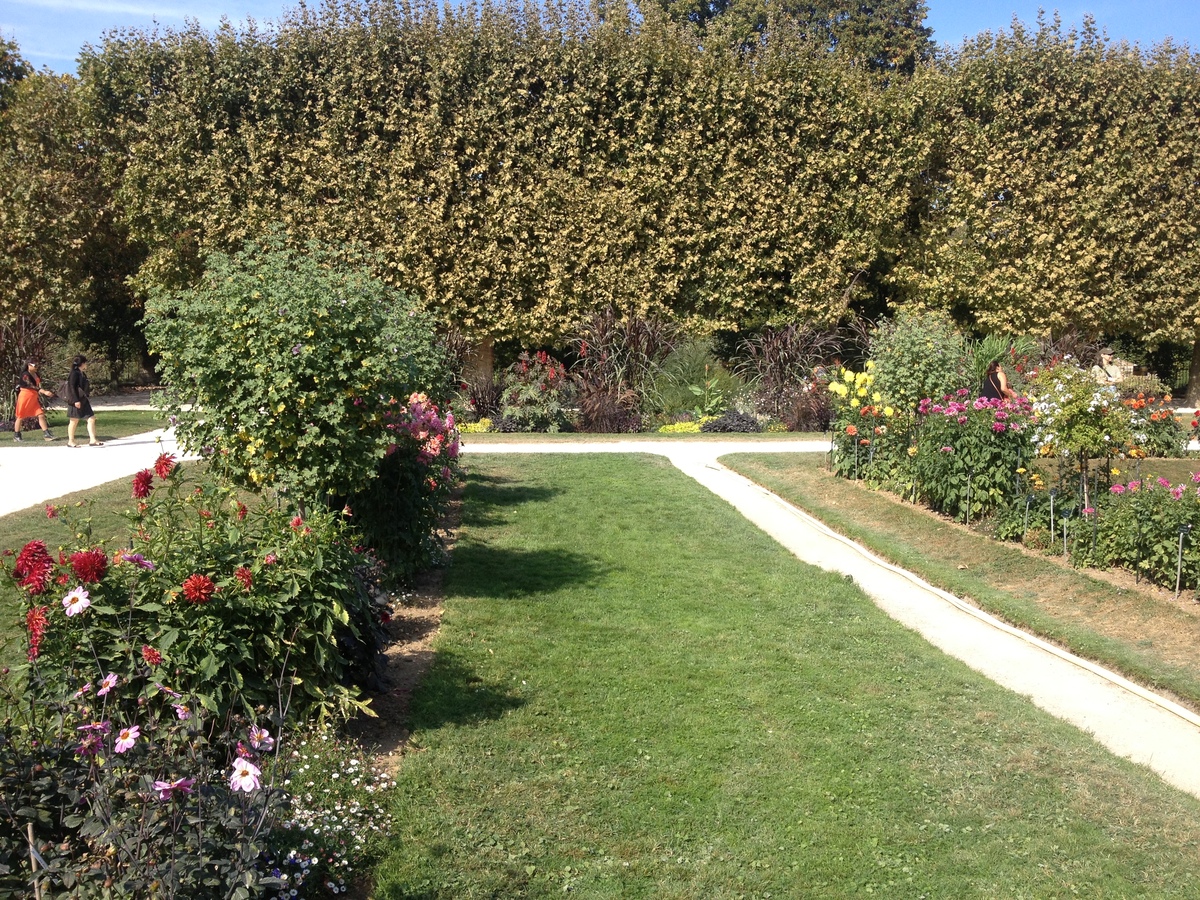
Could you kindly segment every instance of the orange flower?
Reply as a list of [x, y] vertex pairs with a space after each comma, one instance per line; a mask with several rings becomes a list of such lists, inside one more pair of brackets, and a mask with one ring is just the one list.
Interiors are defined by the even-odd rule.
[[856, 426], [852, 425], [848, 425], [845, 430], [845, 433], [850, 437], [857, 436], [858, 430]]

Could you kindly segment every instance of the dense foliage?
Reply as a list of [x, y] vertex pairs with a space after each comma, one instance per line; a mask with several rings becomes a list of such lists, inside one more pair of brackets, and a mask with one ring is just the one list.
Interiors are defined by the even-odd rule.
[[214, 471], [234, 484], [255, 489], [270, 487], [287, 493], [300, 507], [360, 491], [373, 478], [391, 441], [384, 418], [395, 402], [420, 388], [436, 387], [443, 376], [430, 322], [402, 296], [360, 268], [337, 262], [327, 249], [311, 244], [301, 252], [287, 247], [284, 233], [273, 230], [263, 247], [250, 245], [232, 257], [217, 253], [209, 257], [203, 278], [195, 287], [155, 292], [147, 309], [146, 332], [168, 387], [163, 403], [173, 418], [182, 447], [205, 454]]

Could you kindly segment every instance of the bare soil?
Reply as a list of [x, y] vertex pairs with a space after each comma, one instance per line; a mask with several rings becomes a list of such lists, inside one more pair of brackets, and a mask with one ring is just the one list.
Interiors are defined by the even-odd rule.
[[[394, 604], [392, 617], [386, 626], [388, 642], [381, 668], [379, 690], [364, 692], [376, 717], [360, 716], [348, 724], [348, 732], [364, 746], [375, 753], [378, 762], [394, 777], [411, 735], [409, 712], [412, 695], [432, 664], [435, 652], [433, 644], [439, 630], [443, 611], [443, 584], [445, 569], [440, 566], [424, 572], [411, 592], [406, 592], [401, 600]], [[456, 496], [442, 525], [446, 554], [452, 551], [461, 517], [461, 498]]]

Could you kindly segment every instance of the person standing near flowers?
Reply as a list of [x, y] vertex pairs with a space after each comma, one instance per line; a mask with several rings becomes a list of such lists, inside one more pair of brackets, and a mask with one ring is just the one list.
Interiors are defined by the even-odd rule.
[[14, 440], [22, 442], [21, 424], [24, 419], [37, 419], [47, 442], [55, 439], [48, 427], [46, 416], [41, 403], [41, 396], [49, 397], [53, 395], [52, 391], [42, 387], [41, 379], [37, 373], [38, 365], [33, 361], [28, 361], [20, 376], [18, 399], [15, 407]]
[[90, 383], [86, 374], [88, 359], [82, 355], [77, 355], [73, 358], [71, 371], [68, 377], [66, 386], [68, 421], [68, 447], [75, 448], [81, 446], [75, 442], [76, 429], [81, 418], [86, 420], [90, 446], [104, 446], [102, 442], [97, 439], [95, 427], [95, 416], [90, 401]]
[[980, 391], [980, 396], [989, 399], [1011, 399], [1015, 397], [1015, 393], [1009, 386], [1007, 378], [998, 359], [989, 363]]

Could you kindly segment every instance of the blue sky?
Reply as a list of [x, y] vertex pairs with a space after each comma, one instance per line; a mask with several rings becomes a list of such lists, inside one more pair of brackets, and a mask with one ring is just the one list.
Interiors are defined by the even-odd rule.
[[[57, 72], [73, 72], [78, 51], [85, 43], [97, 43], [104, 32], [121, 27], [150, 28], [155, 21], [166, 28], [181, 28], [186, 18], [196, 19], [205, 29], [215, 29], [223, 16], [238, 24], [250, 16], [262, 25], [278, 19], [282, 11], [295, 5], [294, 0], [0, 0], [0, 35], [17, 40], [24, 56], [36, 66], [45, 66]], [[1152, 45], [1169, 36], [1200, 51], [1200, 2], [1196, 0], [1094, 0], [1055, 7], [1066, 25], [1077, 25], [1090, 13], [1111, 38]], [[984, 30], [998, 31], [1009, 27], [1014, 15], [1030, 25], [1036, 21], [1039, 3], [1022, 0], [930, 0], [927, 22], [939, 42], [953, 45]]]

